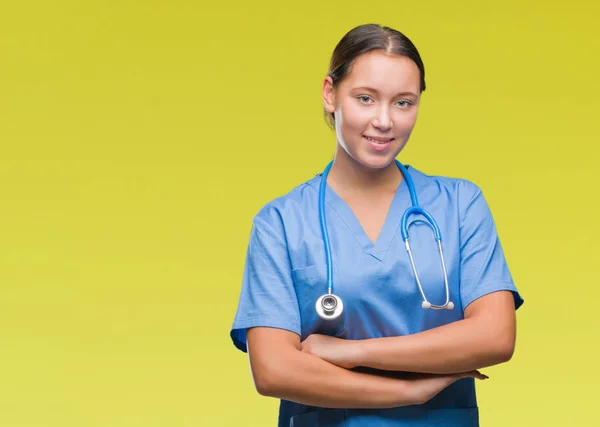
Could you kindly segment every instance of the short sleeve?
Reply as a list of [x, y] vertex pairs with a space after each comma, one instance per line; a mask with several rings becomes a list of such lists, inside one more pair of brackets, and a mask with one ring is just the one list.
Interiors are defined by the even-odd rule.
[[258, 216], [253, 221], [246, 257], [238, 306], [230, 334], [232, 340], [235, 346], [243, 352], [247, 352], [246, 337], [246, 329], [252, 327], [270, 327], [288, 330], [300, 334], [300, 316], [297, 298], [293, 284], [289, 256], [286, 243], [281, 232], [277, 232], [277, 227], [271, 225], [264, 219]]
[[506, 290], [512, 292], [515, 303], [515, 309], [519, 308], [524, 302], [514, 283], [505, 258], [492, 214], [481, 190], [470, 182], [469, 187], [473, 189], [470, 197], [463, 207], [460, 222], [460, 291], [463, 310], [471, 303], [482, 296], [498, 291]]

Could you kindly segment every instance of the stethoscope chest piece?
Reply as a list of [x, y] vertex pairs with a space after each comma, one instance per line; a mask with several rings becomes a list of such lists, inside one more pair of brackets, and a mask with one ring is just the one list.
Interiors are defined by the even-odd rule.
[[328, 293], [321, 296], [316, 302], [316, 310], [319, 316], [320, 317], [325, 320], [333, 320], [337, 318], [342, 314], [343, 310], [343, 303], [340, 297], [333, 294]]

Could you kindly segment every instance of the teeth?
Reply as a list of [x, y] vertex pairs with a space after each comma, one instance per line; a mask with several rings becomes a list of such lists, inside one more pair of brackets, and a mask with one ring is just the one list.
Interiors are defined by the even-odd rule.
[[390, 141], [391, 140], [382, 141], [384, 142], [376, 140], [375, 140], [368, 137], [364, 137], [368, 140], [375, 143], [380, 144], [384, 144]]

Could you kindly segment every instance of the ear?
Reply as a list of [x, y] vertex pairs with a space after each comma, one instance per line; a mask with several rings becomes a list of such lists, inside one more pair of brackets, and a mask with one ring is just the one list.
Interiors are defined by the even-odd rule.
[[333, 86], [333, 82], [332, 77], [328, 76], [323, 80], [322, 91], [322, 96], [325, 110], [329, 113], [334, 113], [336, 108], [335, 105], [335, 90]]

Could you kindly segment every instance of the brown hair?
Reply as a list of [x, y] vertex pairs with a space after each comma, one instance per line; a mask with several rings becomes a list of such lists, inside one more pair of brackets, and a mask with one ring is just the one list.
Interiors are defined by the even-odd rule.
[[[334, 89], [338, 86], [349, 73], [352, 63], [362, 54], [375, 50], [382, 50], [387, 53], [406, 56], [415, 62], [420, 72], [420, 92], [426, 89], [424, 65], [417, 49], [408, 37], [394, 29], [376, 24], [366, 24], [354, 28], [344, 35], [335, 48], [330, 61], [328, 76], [332, 77]], [[334, 115], [325, 111], [325, 119], [330, 128], [335, 129]]]

